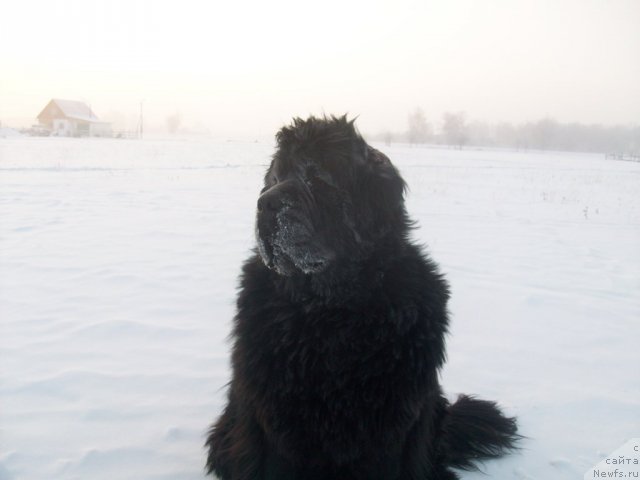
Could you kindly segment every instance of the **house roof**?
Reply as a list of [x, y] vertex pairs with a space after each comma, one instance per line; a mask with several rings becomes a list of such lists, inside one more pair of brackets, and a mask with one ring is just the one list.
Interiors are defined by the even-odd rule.
[[55, 104], [66, 118], [90, 122], [98, 122], [100, 121], [88, 105], [83, 102], [70, 100], [58, 99], [52, 99], [38, 116], [39, 117], [49, 108], [51, 104]]

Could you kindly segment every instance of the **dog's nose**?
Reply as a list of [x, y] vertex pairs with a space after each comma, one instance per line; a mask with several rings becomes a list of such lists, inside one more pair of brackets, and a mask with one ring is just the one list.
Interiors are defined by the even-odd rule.
[[264, 193], [258, 198], [257, 207], [258, 212], [266, 211], [271, 213], [277, 211], [282, 205], [282, 195], [278, 192], [274, 192], [272, 188]]

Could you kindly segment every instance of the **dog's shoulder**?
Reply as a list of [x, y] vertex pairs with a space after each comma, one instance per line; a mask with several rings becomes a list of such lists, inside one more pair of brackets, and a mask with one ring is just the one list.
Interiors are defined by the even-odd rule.
[[389, 264], [384, 273], [384, 281], [381, 286], [384, 292], [397, 303], [404, 304], [421, 305], [435, 311], [445, 308], [450, 294], [449, 286], [444, 276], [440, 271], [439, 267], [429, 256], [423, 247], [408, 242]]

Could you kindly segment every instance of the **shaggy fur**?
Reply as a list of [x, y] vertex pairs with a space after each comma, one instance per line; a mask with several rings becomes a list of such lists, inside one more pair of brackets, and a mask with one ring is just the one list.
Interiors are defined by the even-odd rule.
[[257, 250], [244, 264], [233, 333], [232, 368], [228, 405], [209, 433], [207, 469], [224, 480], [418, 480], [459, 478], [450, 468], [473, 468], [478, 460], [497, 457], [512, 448], [517, 437], [515, 419], [503, 416], [496, 404], [462, 395], [452, 406], [444, 397], [437, 376], [444, 361], [449, 289], [435, 263], [407, 237], [411, 224], [404, 207], [405, 182], [385, 155], [367, 145], [347, 117], [313, 118], [296, 120], [277, 134], [277, 150], [270, 165], [257, 206], [256, 230]]

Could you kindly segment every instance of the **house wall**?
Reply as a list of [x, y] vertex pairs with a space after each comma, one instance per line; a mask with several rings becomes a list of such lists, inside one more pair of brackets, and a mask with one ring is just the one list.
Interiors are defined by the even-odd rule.
[[55, 136], [73, 136], [75, 132], [74, 126], [72, 122], [66, 119], [62, 118], [57, 118], [52, 120], [52, 130], [51, 134]]
[[50, 101], [45, 108], [38, 117], [39, 123], [45, 126], [50, 129], [53, 134], [53, 130], [54, 132], [54, 127], [53, 123], [55, 119], [60, 119], [65, 118], [63, 114], [53, 101]]
[[92, 123], [66, 119], [53, 119], [51, 135], [56, 136], [75, 137], [98, 136], [106, 137], [112, 135], [110, 124], [106, 123]]

